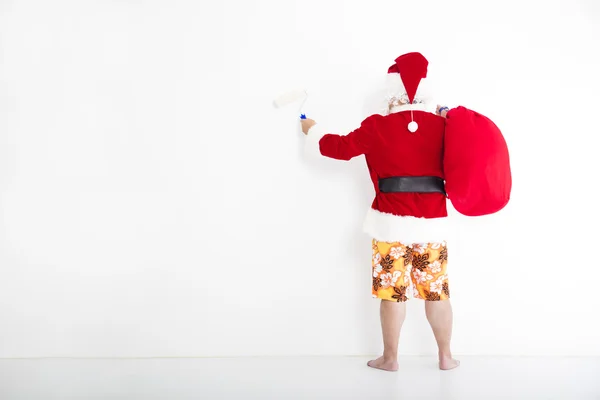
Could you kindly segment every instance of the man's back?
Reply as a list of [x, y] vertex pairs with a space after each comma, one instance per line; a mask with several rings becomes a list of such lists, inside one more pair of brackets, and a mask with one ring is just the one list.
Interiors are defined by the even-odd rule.
[[[419, 111], [405, 111], [401, 111], [385, 116], [375, 115], [368, 118], [375, 122], [365, 124], [373, 127], [371, 145], [365, 155], [369, 170], [376, 194], [373, 205], [375, 209], [395, 215], [434, 218], [447, 216], [446, 199], [442, 193], [384, 193], [379, 190], [379, 179], [393, 177], [405, 177], [426, 176], [444, 178], [442, 164], [443, 158], [444, 118], [429, 112]], [[407, 128], [408, 123], [412, 120], [418, 123], [418, 131], [410, 132]]]

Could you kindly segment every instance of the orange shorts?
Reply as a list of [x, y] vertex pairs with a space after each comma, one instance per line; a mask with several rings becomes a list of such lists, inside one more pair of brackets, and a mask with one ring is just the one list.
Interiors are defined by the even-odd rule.
[[448, 256], [446, 243], [430, 243], [406, 245], [398, 242], [390, 243], [373, 240], [373, 251], [372, 270], [373, 274], [372, 293], [375, 298], [392, 301], [405, 302], [412, 292], [414, 298], [423, 299], [431, 301], [449, 300], [449, 287], [446, 269]]

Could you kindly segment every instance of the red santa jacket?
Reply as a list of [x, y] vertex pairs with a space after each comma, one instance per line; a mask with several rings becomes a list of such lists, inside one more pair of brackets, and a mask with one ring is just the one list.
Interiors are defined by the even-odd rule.
[[[388, 115], [373, 115], [365, 119], [360, 127], [347, 135], [337, 135], [322, 131], [319, 125], [312, 126], [307, 135], [307, 146], [323, 156], [340, 160], [348, 160], [364, 154], [375, 192], [373, 201], [364, 221], [364, 231], [374, 238], [381, 241], [410, 243], [441, 242], [447, 239], [447, 219], [446, 196], [441, 193], [384, 193], [379, 190], [378, 179], [396, 176], [435, 176], [444, 179], [443, 166], [444, 118], [427, 111], [422, 103], [397, 107]], [[407, 127], [411, 119], [411, 110], [418, 127], [417, 132], [411, 133]]]

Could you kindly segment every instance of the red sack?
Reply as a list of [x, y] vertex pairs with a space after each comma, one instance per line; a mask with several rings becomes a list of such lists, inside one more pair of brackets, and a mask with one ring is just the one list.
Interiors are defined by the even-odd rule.
[[488, 118], [464, 107], [458, 107], [448, 112], [446, 121], [444, 143], [444, 157], [443, 161], [447, 195], [453, 206], [460, 213], [467, 216], [481, 216], [496, 213], [505, 207], [510, 198], [512, 183], [509, 155], [506, 142], [499, 128]]

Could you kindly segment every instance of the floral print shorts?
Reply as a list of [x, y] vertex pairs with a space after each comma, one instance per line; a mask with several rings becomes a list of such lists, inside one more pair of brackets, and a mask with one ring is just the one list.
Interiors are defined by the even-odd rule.
[[446, 243], [426, 243], [406, 245], [398, 242], [392, 243], [373, 240], [373, 251], [372, 270], [373, 274], [372, 291], [373, 297], [391, 301], [406, 302], [411, 292], [414, 298], [431, 301], [449, 300], [449, 287], [446, 269], [448, 256]]

